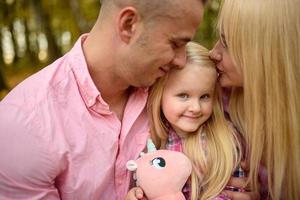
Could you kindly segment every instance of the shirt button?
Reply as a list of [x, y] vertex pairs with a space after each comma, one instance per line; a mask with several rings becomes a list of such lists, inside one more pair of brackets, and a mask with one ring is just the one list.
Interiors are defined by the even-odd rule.
[[89, 99], [88, 101], [88, 105], [91, 106], [93, 105], [93, 99]]

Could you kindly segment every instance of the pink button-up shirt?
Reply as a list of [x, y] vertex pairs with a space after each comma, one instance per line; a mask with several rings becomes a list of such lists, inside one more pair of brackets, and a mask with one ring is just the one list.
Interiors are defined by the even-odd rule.
[[144, 148], [148, 134], [148, 130], [145, 106], [148, 94], [146, 89], [133, 89], [126, 106], [122, 123], [110, 109], [108, 104], [101, 98], [101, 94], [94, 85], [89, 73], [82, 49], [82, 44], [86, 36], [82, 36], [77, 42], [71, 51], [55, 62], [29, 78], [16, 87], [0, 103], [0, 200], [10, 199], [35, 200], [40, 199], [55, 200], [59, 199], [98, 200], [123, 200], [129, 187], [130, 181], [130, 174], [126, 169], [126, 162], [131, 159], [136, 159], [138, 155]]

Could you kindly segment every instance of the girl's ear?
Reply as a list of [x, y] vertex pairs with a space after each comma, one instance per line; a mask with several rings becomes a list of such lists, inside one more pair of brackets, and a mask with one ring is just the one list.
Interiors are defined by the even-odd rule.
[[118, 22], [118, 32], [120, 37], [122, 41], [128, 44], [133, 36], [136, 32], [137, 23], [139, 22], [140, 18], [137, 11], [134, 7], [124, 7], [126, 8], [122, 9], [119, 15]]

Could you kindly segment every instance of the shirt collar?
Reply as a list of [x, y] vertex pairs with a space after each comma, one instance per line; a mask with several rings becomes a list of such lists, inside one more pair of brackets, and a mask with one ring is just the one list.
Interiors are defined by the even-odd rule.
[[[88, 34], [82, 34], [76, 42], [73, 47], [69, 52], [69, 59], [70, 67], [74, 74], [79, 88], [80, 93], [85, 103], [88, 108], [94, 108], [95, 111], [95, 109], [102, 114], [109, 114], [112, 112], [109, 110], [109, 106], [103, 99], [99, 91], [93, 81], [88, 70], [88, 67], [85, 58], [82, 46], [84, 42], [88, 36]], [[134, 92], [135, 91], [138, 94], [143, 94], [143, 95], [147, 94], [148, 90], [148, 88], [135, 88]]]
[[83, 51], [82, 45], [87, 37], [88, 35], [89, 34], [84, 34], [78, 39], [72, 49], [70, 50], [69, 55], [69, 61], [71, 69], [72, 70], [74, 74], [82, 97], [87, 107], [90, 107], [94, 105], [98, 96], [100, 95], [100, 93], [96, 87], [89, 73], [87, 65]]

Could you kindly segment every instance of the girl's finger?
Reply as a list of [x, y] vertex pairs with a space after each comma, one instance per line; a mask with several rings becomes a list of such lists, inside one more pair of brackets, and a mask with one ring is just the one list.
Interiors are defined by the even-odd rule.
[[247, 173], [249, 172], [249, 163], [246, 161], [242, 161], [240, 165], [241, 165], [242, 169]]
[[143, 198], [143, 190], [140, 188], [138, 187], [134, 187], [136, 188], [132, 188], [128, 193], [125, 199], [126, 200], [147, 200]]
[[246, 183], [247, 179], [246, 177], [231, 177], [227, 185], [239, 188], [243, 188], [246, 187]]
[[260, 196], [258, 192], [236, 192], [225, 190], [222, 192], [222, 196], [223, 195], [232, 200], [259, 200], [260, 198]]
[[135, 197], [139, 199], [142, 199], [144, 195], [143, 192], [143, 191], [140, 187], [136, 187], [135, 192]]

